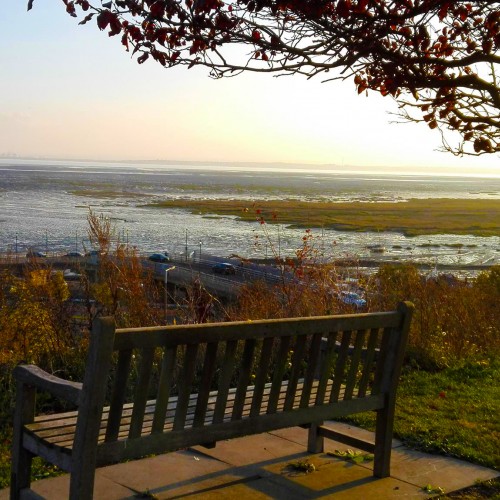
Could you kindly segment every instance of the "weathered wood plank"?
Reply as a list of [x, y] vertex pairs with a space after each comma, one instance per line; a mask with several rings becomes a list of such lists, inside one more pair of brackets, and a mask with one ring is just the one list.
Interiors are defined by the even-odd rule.
[[214, 424], [222, 421], [224, 415], [230, 384], [234, 369], [234, 362], [237, 346], [237, 340], [231, 340], [226, 342], [225, 354], [219, 380], [219, 387], [213, 419]]
[[216, 367], [218, 344], [214, 342], [207, 344], [206, 348], [203, 368], [201, 382], [194, 415], [193, 427], [200, 427], [205, 421], [205, 417], [207, 410], [208, 401], [210, 396], [210, 390]]
[[127, 386], [127, 382], [129, 375], [130, 365], [132, 358], [132, 350], [128, 349], [119, 352], [118, 362], [116, 370], [116, 376], [114, 384], [108, 421], [108, 426], [106, 434], [106, 440], [111, 441], [116, 440], [120, 422]]
[[165, 417], [167, 410], [171, 389], [177, 350], [177, 346], [165, 348], [163, 356], [157, 393], [157, 397], [154, 412], [154, 416], [152, 428], [152, 433], [158, 433], [163, 431]]
[[308, 361], [305, 377], [304, 385], [302, 391], [300, 406], [303, 408], [309, 406], [310, 396], [311, 391], [317, 370], [317, 367], [320, 361], [320, 351], [323, 333], [318, 333], [313, 336], [311, 342], [309, 350]]
[[322, 404], [325, 398], [325, 392], [327, 388], [327, 384], [330, 377], [331, 372], [336, 351], [336, 344], [337, 332], [329, 332], [325, 352], [322, 358], [322, 365], [320, 373], [320, 377], [317, 395], [316, 398], [316, 404]]
[[335, 364], [335, 368], [333, 378], [333, 384], [330, 396], [330, 402], [338, 402], [340, 389], [343, 383], [343, 379], [345, 371], [346, 366], [351, 335], [352, 332], [348, 330], [342, 333], [342, 337], [340, 349], [338, 353], [338, 357]]
[[380, 313], [372, 313], [332, 316], [267, 320], [261, 320], [225, 323], [220, 323], [193, 325], [173, 325], [165, 327], [155, 327], [117, 330], [114, 348], [118, 350], [134, 348], [159, 347], [196, 343], [197, 344], [226, 341], [230, 340], [261, 339], [269, 337], [284, 337], [289, 336], [295, 331], [299, 331], [305, 335], [311, 335], [319, 332], [353, 330], [360, 330], [375, 327], [381, 328], [398, 326], [398, 314], [394, 312], [384, 312]]
[[282, 382], [287, 365], [289, 347], [291, 342], [291, 336], [279, 338], [280, 341], [278, 353], [276, 361], [277, 363], [274, 371], [270, 395], [267, 407], [267, 413], [271, 414], [276, 412], [278, 400], [282, 386]]
[[196, 362], [196, 358], [199, 345], [197, 344], [191, 344], [186, 347], [186, 352], [184, 360], [184, 365], [181, 376], [179, 380], [179, 392], [173, 430], [181, 430], [184, 426], [191, 393], [191, 388], [195, 374]]
[[79, 403], [79, 398], [81, 393], [82, 387], [81, 383], [65, 380], [50, 374], [35, 365], [17, 365], [12, 372], [15, 379], [22, 382], [27, 385], [35, 387], [41, 390], [46, 391], [57, 397], [76, 405]]
[[370, 332], [366, 350], [366, 355], [364, 360], [363, 369], [358, 389], [357, 397], [364, 397], [368, 388], [369, 383], [372, 372], [373, 364], [375, 357], [375, 350], [378, 342], [379, 332], [379, 328], [372, 328]]
[[140, 436], [143, 422], [149, 387], [155, 352], [155, 348], [148, 348], [143, 350], [140, 358], [139, 375], [136, 388], [135, 387], [134, 403], [131, 423], [129, 433], [129, 440]]
[[276, 339], [269, 337], [263, 341], [258, 367], [255, 379], [255, 385], [250, 414], [252, 417], [260, 414], [261, 410], [263, 395], [266, 384], [266, 380], [271, 359], [274, 341]]
[[239, 374], [232, 416], [233, 421], [241, 417], [243, 405], [246, 397], [247, 389], [250, 384], [250, 378], [253, 365], [253, 359], [256, 343], [256, 339], [246, 339], [240, 366], [239, 367]]
[[107, 386], [104, 382], [108, 379], [111, 362], [115, 330], [114, 319], [109, 317], [97, 319], [92, 330], [91, 339], [83, 384], [73, 450], [72, 461], [72, 472], [70, 480], [70, 498], [83, 500], [92, 498], [96, 464], [96, 449], [95, 445], [98, 437], [102, 412], [104, 404]]
[[296, 389], [302, 366], [304, 355], [307, 339], [307, 335], [297, 335], [294, 347], [291, 364], [291, 373], [290, 373], [285, 401], [285, 410], [289, 410], [293, 408], [293, 404], [296, 396]]
[[361, 356], [366, 334], [366, 331], [357, 331], [355, 334], [355, 340], [353, 353], [351, 356], [351, 360], [348, 373], [347, 375], [347, 379], [345, 384], [344, 399], [351, 399], [354, 391]]

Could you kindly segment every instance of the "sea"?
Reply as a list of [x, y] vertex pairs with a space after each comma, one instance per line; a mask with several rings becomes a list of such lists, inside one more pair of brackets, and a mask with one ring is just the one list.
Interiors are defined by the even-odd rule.
[[[0, 162], [0, 252], [23, 255], [30, 249], [52, 253], [90, 250], [87, 218], [89, 210], [110, 218], [114, 227], [115, 241], [133, 246], [143, 254], [167, 251], [172, 254], [213, 255], [225, 258], [235, 255], [247, 258], [272, 257], [273, 250], [282, 256], [293, 256], [302, 243], [304, 231], [279, 224], [264, 224], [243, 222], [234, 217], [221, 217], [214, 214], [202, 215], [178, 209], [153, 208], [144, 205], [168, 199], [209, 199], [355, 201], [374, 203], [384, 201], [403, 201], [412, 198], [500, 199], [500, 177], [462, 176], [384, 173], [315, 166], [162, 162], [109, 162], [2, 158]], [[320, 228], [312, 228], [313, 242], [325, 258], [353, 258], [397, 261], [411, 260], [415, 262], [461, 267], [474, 266], [487, 266], [500, 263], [500, 236], [484, 237], [445, 234], [411, 237], [391, 232], [349, 232]], [[375, 254], [373, 247], [384, 248]]]

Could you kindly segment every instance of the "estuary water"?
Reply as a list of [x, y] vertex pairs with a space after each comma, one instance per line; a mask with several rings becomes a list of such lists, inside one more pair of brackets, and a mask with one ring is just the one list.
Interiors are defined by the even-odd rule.
[[[150, 162], [112, 162], [0, 159], [0, 252], [17, 252], [22, 255], [30, 248], [50, 252], [88, 251], [87, 216], [89, 209], [112, 219], [116, 232], [116, 238], [135, 246], [142, 252], [168, 251], [172, 253], [192, 252], [226, 257], [235, 254], [247, 257], [271, 257], [271, 246], [282, 255], [292, 255], [300, 247], [304, 231], [279, 225], [266, 225], [267, 237], [260, 223], [241, 222], [232, 217], [204, 216], [181, 210], [144, 207], [146, 203], [178, 198], [207, 199], [282, 199], [337, 201], [404, 201], [410, 198], [475, 198], [500, 199], [500, 177], [457, 177], [447, 176], [380, 174], [307, 166], [303, 168], [283, 165], [193, 164]], [[500, 264], [500, 238], [457, 235], [440, 235], [409, 237], [396, 233], [344, 232], [325, 229], [313, 229], [314, 243], [327, 257], [353, 257], [398, 260], [410, 259], [422, 262], [463, 266]], [[385, 252], [374, 255], [373, 245], [384, 246]]]

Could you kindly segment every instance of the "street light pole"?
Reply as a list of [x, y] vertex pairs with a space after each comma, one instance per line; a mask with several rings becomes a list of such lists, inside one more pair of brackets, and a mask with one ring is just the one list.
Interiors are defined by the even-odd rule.
[[203, 242], [199, 241], [199, 263], [201, 263], [201, 257], [202, 243]]
[[164, 277], [165, 297], [165, 302], [164, 306], [165, 314], [165, 318], [166, 322], [168, 319], [168, 315], [167, 317], [168, 311], [168, 272], [173, 270], [176, 269], [176, 265], [171, 267], [167, 268], [166, 267]]
[[16, 259], [16, 263], [18, 260], [18, 235], [16, 232], [15, 237], [15, 249]]
[[185, 233], [185, 260], [187, 263], [188, 255], [188, 231], [186, 228]]

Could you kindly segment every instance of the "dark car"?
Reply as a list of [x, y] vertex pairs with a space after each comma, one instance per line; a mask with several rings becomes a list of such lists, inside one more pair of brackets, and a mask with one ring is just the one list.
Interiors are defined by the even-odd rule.
[[229, 263], [218, 263], [212, 266], [212, 271], [215, 273], [221, 274], [232, 275], [236, 274], [236, 270], [235, 266]]
[[67, 252], [69, 253], [65, 254], [65, 257], [77, 258], [81, 258], [84, 257], [84, 254], [80, 252], [76, 251], [71, 251], [73, 252]]
[[169, 257], [161, 253], [154, 253], [149, 256], [148, 259], [149, 260], [153, 262], [155, 262], [166, 263], [170, 261]]
[[45, 258], [46, 256], [46, 254], [42, 252], [39, 251], [29, 250], [26, 255], [27, 258]]

